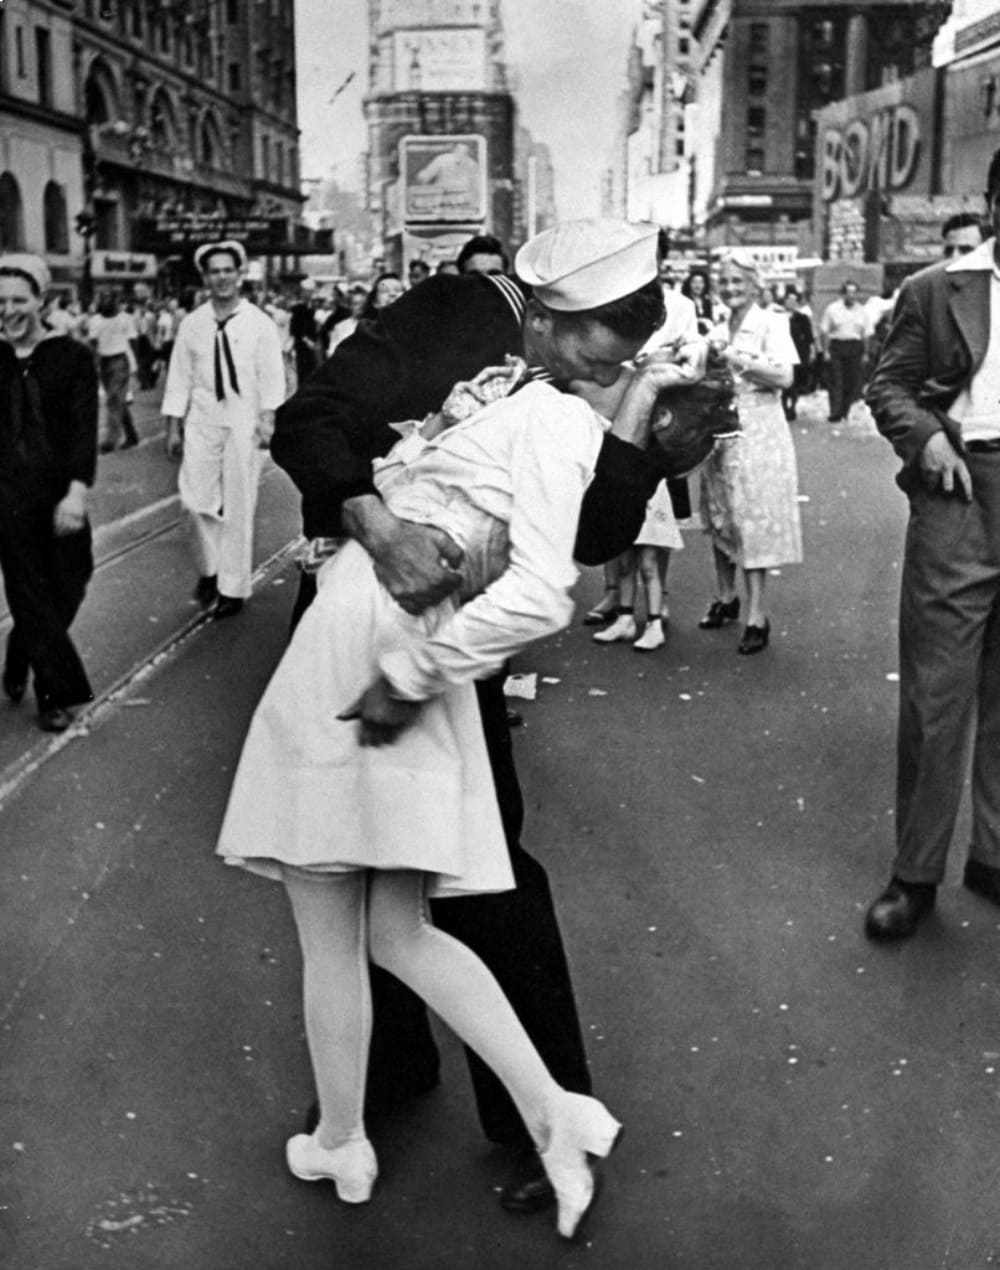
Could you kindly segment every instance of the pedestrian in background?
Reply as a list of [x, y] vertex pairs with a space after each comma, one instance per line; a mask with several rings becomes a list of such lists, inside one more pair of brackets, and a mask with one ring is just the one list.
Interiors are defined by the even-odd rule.
[[802, 560], [795, 449], [778, 395], [791, 384], [797, 354], [784, 315], [756, 305], [762, 287], [760, 275], [751, 257], [734, 253], [723, 259], [720, 280], [723, 298], [730, 309], [730, 318], [709, 337], [736, 376], [736, 398], [741, 430], [738, 435], [717, 445], [701, 472], [702, 516], [712, 544], [718, 593], [698, 626], [704, 630], [718, 628], [740, 616], [740, 600], [736, 590], [736, 568], [743, 571], [747, 594], [746, 624], [737, 651], [744, 655], [760, 653], [768, 646], [771, 628], [766, 606], [767, 570]]
[[780, 393], [786, 419], [790, 422], [795, 420], [797, 413], [797, 402], [800, 396], [809, 391], [810, 369], [814, 355], [815, 339], [811, 319], [800, 307], [800, 294], [795, 286], [787, 286], [782, 301], [788, 317], [790, 335], [798, 356], [798, 363], [794, 366], [792, 384]]
[[725, 316], [722, 303], [712, 292], [708, 271], [700, 268], [691, 269], [681, 286], [681, 293], [691, 301], [695, 308], [698, 333], [705, 337]]
[[1000, 905], [1000, 412], [1000, 335], [995, 318], [1000, 309], [1000, 149], [989, 164], [986, 200], [993, 236], [971, 251], [905, 279], [866, 395], [877, 425], [904, 464], [897, 481], [910, 503], [900, 594], [895, 854], [890, 882], [868, 909], [864, 928], [871, 938], [887, 940], [909, 937], [933, 908], [946, 863], [967, 775], [970, 734], [973, 738], [971, 838], [962, 882], [975, 893]]
[[[691, 515], [686, 481], [661, 481], [647, 504], [645, 517], [633, 547], [605, 566], [605, 592], [600, 602], [583, 619], [592, 626], [603, 613], [613, 611], [609, 624], [592, 635], [595, 643], [630, 641], [639, 652], [655, 651], [665, 643], [664, 627], [669, 620], [666, 581], [672, 552], [685, 546], [675, 516], [675, 504], [682, 505], [684, 517]], [[669, 349], [680, 366], [703, 367], [707, 348], [699, 333], [696, 303], [672, 285], [673, 272], [661, 254], [659, 269], [665, 312], [664, 321], [640, 351], [639, 359], [656, 349]], [[645, 625], [640, 635], [635, 617], [635, 601], [638, 578], [642, 578], [645, 606]], [[669, 247], [661, 230], [657, 248], [661, 253]], [[603, 404], [591, 394], [587, 398], [600, 410]], [[692, 381], [699, 372], [692, 369]]]
[[871, 333], [865, 309], [860, 302], [858, 284], [848, 279], [841, 287], [841, 298], [831, 301], [820, 320], [819, 341], [825, 358], [829, 397], [829, 422], [835, 424], [845, 420], [854, 402], [860, 399], [864, 378], [864, 363], [867, 341]]
[[508, 257], [500, 240], [492, 235], [475, 235], [463, 245], [456, 260], [457, 271], [461, 274], [477, 273], [492, 274], [505, 274], [509, 272]]
[[104, 293], [99, 299], [96, 312], [88, 322], [88, 337], [96, 353], [100, 379], [105, 395], [104, 408], [99, 426], [99, 451], [108, 454], [118, 448], [126, 449], [138, 445], [139, 437], [134, 425], [128, 401], [131, 377], [135, 364], [132, 346], [135, 330], [133, 318], [111, 293]]
[[986, 236], [983, 229], [982, 217], [972, 212], [962, 212], [949, 217], [942, 226], [943, 256], [947, 260], [971, 252], [983, 242]]
[[91, 350], [69, 336], [46, 332], [41, 313], [51, 276], [41, 258], [27, 254], [0, 255], [0, 568], [14, 625], [8, 638], [2, 683], [4, 693], [15, 705], [23, 699], [31, 670], [41, 728], [58, 733], [71, 726], [73, 709], [93, 698], [90, 682], [68, 631], [84, 597], [93, 566], [86, 497], [95, 475], [98, 402], [97, 377]]
[[251, 591], [253, 526], [260, 472], [274, 426], [274, 412], [284, 399], [285, 379], [281, 342], [274, 322], [259, 308], [240, 296], [240, 277], [247, 264], [242, 244], [230, 240], [200, 247], [194, 261], [201, 271], [211, 298], [182, 321], [169, 369], [162, 408], [166, 426], [168, 454], [182, 456], [178, 485], [181, 501], [191, 517], [199, 577], [194, 597], [221, 619], [239, 613]]
[[361, 309], [359, 320], [371, 320], [384, 308], [396, 301], [404, 292], [404, 287], [398, 275], [394, 272], [388, 271], [377, 276], [369, 292]]

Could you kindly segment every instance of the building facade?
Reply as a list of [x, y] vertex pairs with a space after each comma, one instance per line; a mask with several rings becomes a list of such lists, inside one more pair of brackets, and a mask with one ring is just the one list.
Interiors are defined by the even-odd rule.
[[494, 234], [513, 252], [533, 225], [550, 223], [554, 214], [551, 165], [547, 150], [518, 128], [515, 103], [507, 82], [500, 0], [369, 0], [369, 92], [364, 104], [369, 133], [368, 206], [381, 225], [384, 256], [389, 264], [402, 269], [415, 257], [434, 265], [455, 257], [464, 241], [476, 233]]
[[[8, 0], [2, 14], [0, 113], [6, 145], [0, 179], [0, 230], [6, 242], [42, 252], [59, 273], [84, 285], [143, 280], [171, 290], [193, 280], [190, 257], [196, 244], [227, 233], [246, 239], [251, 252], [279, 273], [294, 269], [294, 253], [308, 245], [298, 229], [300, 207], [293, 0], [156, 0]], [[49, 140], [49, 169], [63, 175], [64, 194], [68, 235], [58, 239], [44, 233], [45, 216], [55, 225], [56, 197], [39, 190], [41, 160], [37, 141], [27, 164], [22, 153], [28, 132], [43, 127]], [[20, 188], [21, 229], [10, 212], [12, 182]], [[36, 210], [42, 205], [42, 234]]]
[[788, 246], [810, 255], [816, 248], [813, 231], [817, 112], [834, 103], [892, 84], [931, 64], [933, 38], [947, 14], [948, 5], [902, 2], [868, 5], [802, 0], [694, 0], [691, 29], [696, 42], [695, 101], [688, 118], [688, 151], [692, 166], [692, 218], [709, 246]]

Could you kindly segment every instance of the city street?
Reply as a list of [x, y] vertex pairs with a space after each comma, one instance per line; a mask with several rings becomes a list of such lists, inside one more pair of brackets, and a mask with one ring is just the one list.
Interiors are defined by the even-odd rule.
[[574, 627], [521, 657], [515, 669], [539, 678], [514, 742], [527, 804], [526, 844], [548, 867], [571, 960], [597, 1091], [627, 1127], [622, 1146], [605, 1168], [603, 1195], [578, 1245], [559, 1243], [552, 1215], [508, 1216], [495, 1203], [511, 1161], [481, 1138], [460, 1049], [445, 1035], [442, 1087], [370, 1129], [382, 1170], [372, 1203], [355, 1209], [286, 1173], [282, 1149], [313, 1097], [303, 1032], [296, 939], [281, 888], [218, 864], [211, 852], [250, 712], [283, 649], [297, 576], [287, 548], [298, 531], [297, 496], [282, 472], [269, 466], [260, 494], [255, 598], [236, 620], [205, 623], [190, 598], [194, 577], [151, 393], [137, 410], [143, 445], [102, 459], [93, 503], [99, 566], [75, 630], [100, 698], [70, 733], [53, 739], [36, 730], [31, 704], [0, 704], [0, 1258], [1, 1270], [572, 1270], [971, 1270], [1000, 1263], [997, 1144], [1000, 1139], [1000, 911], [959, 886], [969, 820], [964, 812], [936, 913], [911, 943], [884, 949], [864, 940], [862, 912], [889, 876], [893, 829], [896, 606], [906, 504], [892, 481], [897, 461], [862, 414], [833, 429], [822, 394], [804, 401], [795, 425], [806, 562], [769, 579], [773, 645], [759, 657], [737, 657], [738, 625], [703, 633], [696, 624], [714, 590], [708, 543], [693, 529], [671, 565], [669, 638], [655, 654], [595, 644], [578, 618], [601, 591], [600, 571], [583, 575]]

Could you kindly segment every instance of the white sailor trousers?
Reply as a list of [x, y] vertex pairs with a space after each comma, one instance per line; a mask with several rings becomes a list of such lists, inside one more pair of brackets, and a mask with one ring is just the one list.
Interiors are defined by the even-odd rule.
[[257, 447], [253, 429], [223, 426], [201, 421], [189, 421], [185, 427], [183, 456], [178, 485], [180, 498], [191, 519], [194, 549], [200, 577], [217, 576], [219, 594], [244, 599], [251, 595], [253, 530], [259, 480], [266, 453]]

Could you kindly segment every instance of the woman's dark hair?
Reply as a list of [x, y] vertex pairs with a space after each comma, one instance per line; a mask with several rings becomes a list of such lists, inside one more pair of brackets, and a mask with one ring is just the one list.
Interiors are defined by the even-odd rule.
[[658, 279], [653, 279], [641, 288], [619, 299], [589, 310], [566, 312], [549, 309], [559, 325], [571, 325], [595, 322], [605, 326], [623, 338], [647, 340], [665, 321], [665, 310], [662, 287]]
[[363, 307], [359, 315], [359, 319], [372, 319], [376, 317], [378, 312], [376, 303], [379, 285], [385, 280], [390, 279], [401, 281], [397, 272], [386, 271], [376, 277], [369, 291]]
[[681, 286], [681, 293], [690, 299], [694, 300], [697, 298], [692, 294], [691, 282], [693, 278], [700, 277], [704, 284], [705, 289], [703, 295], [708, 296], [710, 292], [710, 279], [707, 270], [699, 268], [694, 268], [689, 271]]
[[113, 317], [117, 314], [118, 308], [116, 298], [112, 293], [105, 292], [100, 294], [97, 305], [97, 311], [99, 315], [108, 318]]

